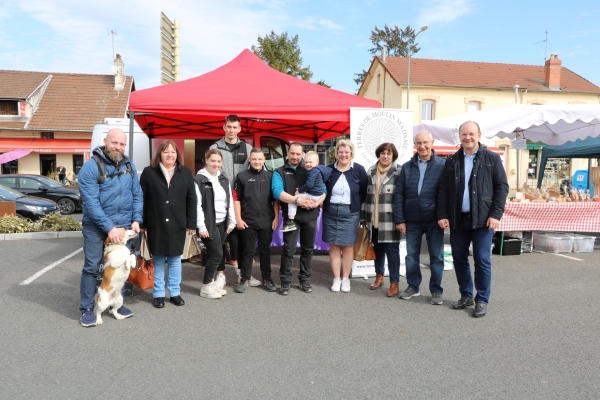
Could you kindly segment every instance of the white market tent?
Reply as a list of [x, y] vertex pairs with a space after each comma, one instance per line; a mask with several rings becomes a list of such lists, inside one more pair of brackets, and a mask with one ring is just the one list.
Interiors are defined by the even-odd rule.
[[559, 104], [555, 105], [516, 105], [460, 114], [425, 122], [414, 126], [413, 131], [415, 136], [419, 131], [429, 131], [433, 137], [446, 143], [458, 144], [458, 129], [462, 123], [470, 120], [479, 123], [483, 137], [516, 138], [518, 133], [519, 138], [551, 145], [559, 145], [569, 141], [600, 136], [600, 105], [576, 104]]

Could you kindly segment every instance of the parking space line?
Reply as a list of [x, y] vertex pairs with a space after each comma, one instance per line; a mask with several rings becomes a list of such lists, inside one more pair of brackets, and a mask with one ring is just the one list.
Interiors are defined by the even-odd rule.
[[82, 247], [72, 253], [53, 263], [49, 265], [27, 279], [20, 283], [20, 285], [27, 285], [29, 284], [39, 277], [53, 268], [58, 265], [79, 253], [83, 251], [83, 247]]
[[573, 257], [568, 256], [561, 254], [556, 253], [552, 253], [550, 254], [554, 254], [554, 255], [563, 257], [568, 258], [573, 260], [582, 261], [584, 260]]

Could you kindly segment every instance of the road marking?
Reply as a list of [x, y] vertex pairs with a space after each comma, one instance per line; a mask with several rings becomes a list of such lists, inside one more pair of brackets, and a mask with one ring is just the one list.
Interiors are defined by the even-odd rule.
[[29, 284], [42, 275], [61, 263], [83, 251], [83, 247], [79, 249], [57, 261], [49, 265], [27, 279], [20, 283], [20, 285], [27, 285]]
[[583, 261], [584, 260], [580, 259], [564, 255], [555, 253], [550, 253], [552, 254], [570, 259], [579, 261]]

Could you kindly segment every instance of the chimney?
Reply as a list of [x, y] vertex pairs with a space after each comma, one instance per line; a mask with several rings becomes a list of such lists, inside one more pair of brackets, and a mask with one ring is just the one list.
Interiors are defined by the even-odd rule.
[[112, 70], [114, 74], [115, 79], [114, 90], [120, 91], [124, 89], [125, 81], [124, 62], [123, 62], [120, 54], [117, 54], [114, 63]]
[[382, 62], [386, 63], [386, 49], [387, 48], [383, 47], [381, 53], [381, 58]]
[[546, 61], [545, 66], [545, 84], [549, 89], [554, 90], [560, 90], [560, 84], [561, 68], [562, 62], [556, 54], [552, 54], [549, 60]]

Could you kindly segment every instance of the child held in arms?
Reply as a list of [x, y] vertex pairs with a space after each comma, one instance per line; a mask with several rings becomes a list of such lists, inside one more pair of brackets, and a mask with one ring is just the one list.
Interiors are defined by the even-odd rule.
[[329, 177], [331, 173], [331, 169], [325, 166], [319, 165], [319, 155], [314, 151], [308, 151], [304, 158], [304, 166], [307, 171], [306, 181], [304, 185], [297, 189], [295, 193], [296, 197], [295, 204], [288, 204], [288, 218], [280, 232], [285, 232], [292, 231], [297, 229], [294, 221], [297, 210], [297, 205], [299, 197], [307, 197], [314, 201], [318, 201], [324, 192], [324, 183]]

